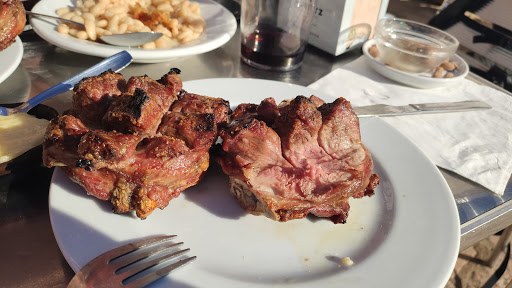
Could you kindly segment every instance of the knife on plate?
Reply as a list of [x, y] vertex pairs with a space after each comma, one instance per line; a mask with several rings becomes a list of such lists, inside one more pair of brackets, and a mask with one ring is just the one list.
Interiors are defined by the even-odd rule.
[[421, 114], [438, 113], [459, 112], [468, 111], [485, 110], [490, 109], [493, 107], [482, 101], [463, 101], [459, 102], [451, 102], [431, 103], [411, 104], [403, 106], [396, 106], [381, 104], [366, 106], [352, 107], [358, 117], [366, 117], [379, 116], [379, 117], [408, 115]]

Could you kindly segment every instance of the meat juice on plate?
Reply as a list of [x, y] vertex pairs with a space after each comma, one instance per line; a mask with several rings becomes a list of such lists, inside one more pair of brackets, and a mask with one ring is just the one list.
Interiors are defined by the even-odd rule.
[[278, 28], [267, 26], [259, 26], [254, 32], [244, 37], [241, 47], [241, 53], [242, 57], [246, 62], [249, 61], [260, 65], [269, 69], [278, 69], [281, 67], [289, 67], [282, 70], [290, 70], [297, 67], [302, 61], [304, 55], [305, 41], [294, 35], [286, 32]]

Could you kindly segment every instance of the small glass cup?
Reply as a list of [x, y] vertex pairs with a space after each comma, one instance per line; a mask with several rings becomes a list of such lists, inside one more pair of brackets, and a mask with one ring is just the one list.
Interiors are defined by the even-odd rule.
[[241, 24], [241, 59], [246, 63], [254, 67], [266, 70], [289, 71], [298, 68], [302, 63], [307, 42], [314, 11], [314, 4], [315, 0], [242, 0], [240, 26]]

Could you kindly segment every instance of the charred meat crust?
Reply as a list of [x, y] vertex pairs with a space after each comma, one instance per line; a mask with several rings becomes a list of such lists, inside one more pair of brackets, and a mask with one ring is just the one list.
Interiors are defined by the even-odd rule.
[[136, 88], [134, 93], [129, 102], [128, 103], [126, 112], [130, 114], [135, 118], [140, 118], [142, 114], [142, 110], [150, 98], [147, 95], [145, 91], [139, 88]]
[[108, 109], [114, 99], [115, 98], [121, 95], [126, 88], [126, 81], [122, 75], [109, 70], [94, 77], [88, 77], [81, 80], [74, 86], [73, 91], [72, 111], [70, 113], [78, 118], [85, 124], [94, 128], [101, 126], [101, 119]]
[[[147, 217], [157, 208], [163, 209], [185, 189], [196, 184], [203, 176], [210, 163], [209, 151], [211, 146], [217, 139], [217, 124], [228, 119], [229, 105], [225, 100], [194, 94], [192, 103], [178, 100], [178, 95], [184, 96], [181, 79], [177, 76], [181, 71], [175, 67], [166, 74], [156, 81], [146, 75], [133, 77], [126, 81], [121, 74], [108, 71], [97, 76], [83, 79], [73, 89], [73, 108], [70, 115], [61, 116], [51, 121], [47, 129], [43, 146], [43, 160], [45, 167], [60, 166], [69, 178], [84, 187], [88, 193], [102, 200], [108, 200], [112, 203], [114, 212], [119, 213], [134, 211], [141, 220]], [[187, 112], [169, 110], [174, 103]], [[219, 120], [216, 115], [223, 116]]]
[[185, 141], [188, 146], [195, 149], [200, 149], [208, 150], [213, 143], [211, 141], [216, 139], [217, 131], [217, 127], [215, 119], [215, 114], [211, 113], [205, 113], [201, 114], [193, 113], [167, 112], [162, 119], [162, 121], [157, 131], [158, 134], [174, 137]]
[[136, 88], [133, 95], [127, 94], [123, 94], [115, 99], [103, 118], [103, 125], [109, 130], [115, 130], [123, 133], [139, 135], [143, 137], [147, 137], [155, 134], [164, 112], [160, 105], [152, 98], [148, 97], [146, 92], [140, 88]]

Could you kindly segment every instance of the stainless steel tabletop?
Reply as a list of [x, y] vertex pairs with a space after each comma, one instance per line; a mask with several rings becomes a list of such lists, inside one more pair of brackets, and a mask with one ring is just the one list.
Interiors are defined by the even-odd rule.
[[[65, 286], [74, 274], [61, 254], [53, 235], [48, 213], [48, 188], [53, 170], [42, 167], [34, 167], [0, 177], [0, 258], [0, 277], [3, 287], [54, 287]], [[157, 64], [132, 64], [121, 72], [126, 77], [145, 74], [156, 79], [168, 72], [170, 68], [177, 67], [182, 70], [181, 78], [185, 81], [197, 79], [231, 77], [260, 78], [288, 82], [306, 86], [361, 55], [361, 51], [353, 51], [337, 57], [332, 56], [313, 47], [308, 47], [303, 66], [295, 71], [287, 72], [271, 72], [254, 69], [240, 62], [239, 32], [227, 44], [211, 52]], [[13, 74], [0, 85], [0, 103], [11, 103], [25, 101], [52, 86], [78, 73], [100, 61], [100, 58], [73, 53], [49, 44], [41, 39], [31, 31], [26, 31], [21, 36], [24, 48], [24, 55], [21, 64]], [[461, 251], [480, 240], [512, 224], [512, 187], [510, 179], [504, 195], [499, 196], [453, 173], [441, 169], [454, 195], [459, 212], [461, 227]], [[71, 92], [66, 92], [43, 103], [61, 112], [71, 107]], [[469, 78], [484, 85], [494, 85], [470, 73]]]

